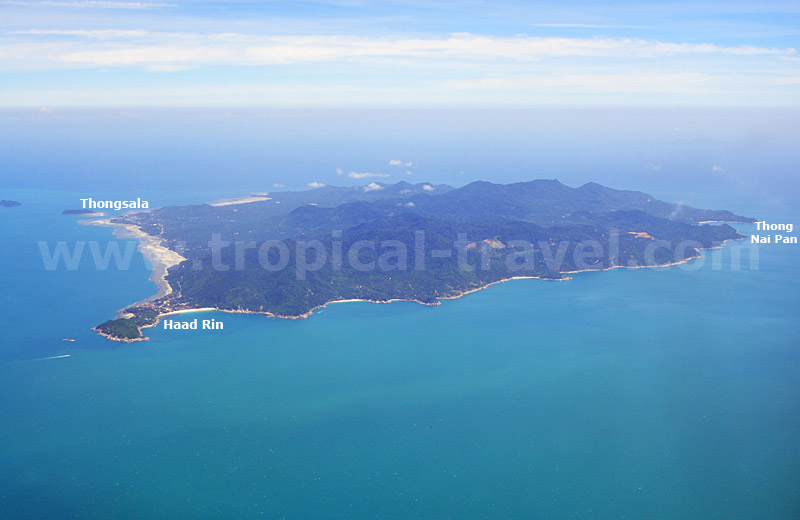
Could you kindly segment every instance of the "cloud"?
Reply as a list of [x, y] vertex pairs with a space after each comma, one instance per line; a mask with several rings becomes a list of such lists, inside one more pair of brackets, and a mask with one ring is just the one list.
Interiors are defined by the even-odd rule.
[[422, 186], [422, 189], [426, 191], [434, 191], [435, 189], [432, 185], [428, 184], [426, 184]]
[[610, 25], [596, 24], [574, 23], [536, 23], [531, 25], [534, 27], [557, 28], [578, 28], [609, 29], [652, 29], [654, 28], [649, 26], [627, 25]]
[[319, 188], [327, 186], [323, 183], [322, 183], [314, 181], [308, 183], [307, 186], [311, 188]]
[[[382, 61], [387, 65], [402, 60], [435, 60], [455, 64], [490, 62], [494, 60], [508, 60], [518, 62], [535, 62], [548, 59], [561, 60], [569, 57], [582, 58], [591, 57], [624, 59], [714, 55], [747, 56], [769, 55], [787, 57], [796, 56], [796, 49], [745, 45], [728, 46], [705, 43], [686, 43], [627, 38], [585, 38], [521, 36], [505, 37], [458, 33], [443, 37], [420, 38], [335, 35], [262, 35], [243, 33], [219, 33], [215, 34], [151, 32], [146, 34], [146, 41], [137, 43], [109, 41], [107, 45], [94, 45], [83, 48], [60, 48], [56, 45], [50, 46], [40, 58], [48, 62], [60, 62], [78, 65], [123, 66], [179, 62], [186, 66], [240, 65], [245, 66], [285, 65], [307, 63], [360, 61], [374, 66]], [[27, 33], [29, 37], [53, 35], [55, 30], [34, 30]], [[120, 31], [119, 38], [128, 38], [133, 31]], [[119, 3], [123, 5], [170, 5], [159, 4]], [[76, 35], [101, 31], [75, 31]]]
[[389, 166], [400, 166], [408, 168], [410, 168], [414, 166], [412, 162], [409, 161], [395, 160], [394, 159], [389, 161]]
[[712, 167], [712, 171], [715, 172], [721, 172], [725, 170], [720, 166], [716, 165], [715, 165]]
[[224, 61], [229, 58], [229, 49], [188, 45], [174, 46], [144, 45], [142, 46], [131, 46], [121, 49], [99, 50], [89, 50], [65, 53], [55, 58], [66, 63], [90, 64], [98, 66], [128, 66], [132, 65], [149, 66], [168, 64], [180, 64], [185, 67]]
[[717, 78], [708, 74], [696, 72], [631, 72], [625, 73], [602, 74], [598, 73], [586, 74], [582, 73], [555, 75], [518, 75], [499, 78], [487, 78], [451, 81], [445, 82], [446, 88], [453, 90], [472, 90], [511, 91], [516, 90], [567, 89], [578, 92], [601, 92], [630, 93], [646, 91], [672, 93], [679, 90], [688, 90], [700, 88], [710, 84]]
[[661, 171], [663, 167], [662, 165], [658, 164], [648, 163], [646, 167], [648, 170], [657, 171]]
[[406, 203], [406, 206], [409, 207], [415, 207], [415, 203], [412, 201], [410, 201]]
[[378, 191], [384, 189], [383, 186], [377, 183], [373, 182], [363, 187], [363, 191], [366, 192]]
[[[391, 175], [383, 173], [361, 172], [350, 171], [347, 175], [350, 178], [356, 179], [375, 178], [387, 178]], [[341, 168], [336, 168], [336, 174], [339, 176], [345, 175], [345, 171]]]
[[800, 85], [800, 75], [796, 76], [790, 76], [779, 78], [774, 80], [774, 84], [779, 85]]
[[[77, 105], [295, 106], [372, 105], [392, 104], [471, 105], [623, 104], [756, 105], [798, 105], [797, 52], [794, 48], [611, 37], [502, 36], [466, 33], [425, 36], [378, 36], [372, 35], [223, 32], [209, 33], [200, 29], [175, 32], [116, 28], [117, 24], [102, 25], [94, 19], [88, 28], [55, 25], [53, 20], [43, 19], [41, 27], [14, 27], [14, 31], [3, 33], [0, 68], [5, 73], [49, 71], [31, 87], [14, 80], [0, 87], [0, 96], [6, 106]], [[173, 6], [167, 3], [52, 1], [48, 4], [135, 9]], [[162, 74], [196, 69], [203, 82], [176, 74], [174, 80], [142, 74], [131, 84], [129, 75], [139, 71]], [[413, 171], [417, 166], [410, 161], [392, 158], [388, 166]], [[63, 80], [68, 71], [93, 71], [75, 82]], [[225, 66], [234, 73], [220, 76], [217, 66]], [[96, 73], [109, 82], [91, 80]]]
[[410, 194], [414, 191], [410, 189], [404, 189], [399, 192], [402, 195]]
[[272, 186], [272, 187], [277, 188], [283, 188], [285, 185], [281, 183], [274, 183]]
[[414, 175], [414, 173], [412, 171], [408, 170], [405, 173], [408, 175]]
[[352, 171], [347, 174], [347, 176], [354, 179], [375, 178], [387, 178], [391, 175], [382, 173], [360, 172], [356, 172]]

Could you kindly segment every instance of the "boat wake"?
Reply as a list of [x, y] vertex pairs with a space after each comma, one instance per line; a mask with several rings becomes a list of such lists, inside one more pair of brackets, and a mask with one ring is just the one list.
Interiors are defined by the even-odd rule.
[[56, 359], [72, 357], [71, 356], [70, 354], [66, 354], [64, 355], [59, 355], [47, 357], [32, 359], [29, 361], [39, 361]]

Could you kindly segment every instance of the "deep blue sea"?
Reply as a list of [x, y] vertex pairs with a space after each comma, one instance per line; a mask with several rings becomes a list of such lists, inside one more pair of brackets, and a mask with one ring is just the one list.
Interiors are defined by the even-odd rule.
[[[154, 292], [146, 265], [137, 252], [128, 270], [98, 270], [87, 260], [74, 269], [45, 270], [37, 242], [113, 241], [110, 228], [79, 226], [59, 211], [74, 207], [79, 193], [12, 189], [2, 195], [24, 202], [22, 208], [0, 208], [0, 278], [0, 518], [184, 518], [589, 519], [797, 519], [800, 515], [800, 287], [797, 245], [760, 246], [757, 269], [744, 255], [739, 270], [731, 269], [731, 252], [747, 247], [738, 241], [681, 267], [584, 273], [567, 282], [514, 280], [432, 308], [411, 303], [331, 305], [305, 320], [275, 320], [260, 316], [205, 313], [224, 322], [225, 331], [147, 331], [152, 341], [127, 344], [108, 342], [89, 330], [119, 308]], [[236, 193], [147, 195], [160, 205], [236, 195]], [[756, 214], [768, 220], [800, 223], [796, 215]]]

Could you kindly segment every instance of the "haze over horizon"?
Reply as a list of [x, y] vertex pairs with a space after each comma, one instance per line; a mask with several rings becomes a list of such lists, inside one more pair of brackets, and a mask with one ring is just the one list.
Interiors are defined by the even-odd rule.
[[[175, 109], [165, 110], [96, 108], [92, 109], [0, 110], [0, 189], [80, 189], [83, 197], [109, 192], [126, 199], [148, 191], [153, 205], [199, 202], [277, 189], [306, 189], [311, 185], [363, 185], [373, 182], [432, 182], [460, 186], [476, 180], [504, 183], [553, 177], [572, 187], [592, 181], [614, 188], [644, 191], [661, 199], [703, 207], [736, 209], [750, 214], [764, 207], [795, 207], [800, 188], [796, 173], [800, 158], [800, 141], [795, 130], [799, 109], [585, 109], [455, 109], [451, 110], [283, 109]], [[185, 198], [156, 197], [152, 191], [172, 192]]]

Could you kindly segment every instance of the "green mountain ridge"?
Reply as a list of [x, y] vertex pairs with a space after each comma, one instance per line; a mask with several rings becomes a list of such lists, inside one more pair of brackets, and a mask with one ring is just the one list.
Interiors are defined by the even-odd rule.
[[[706, 210], [660, 201], [645, 193], [611, 189], [592, 182], [573, 189], [555, 180], [540, 180], [504, 185], [478, 181], [456, 189], [443, 185], [398, 183], [391, 185], [374, 183], [356, 188], [326, 187], [306, 191], [272, 193], [269, 200], [229, 206], [178, 206], [132, 214], [111, 220], [119, 224], [133, 224], [163, 239], [188, 260], [170, 269], [166, 278], [174, 293], [157, 301], [125, 310], [133, 317], [110, 320], [96, 328], [106, 336], [123, 340], [141, 339], [141, 327], [156, 323], [160, 314], [177, 310], [208, 307], [237, 312], [255, 312], [284, 317], [302, 317], [331, 301], [355, 299], [382, 301], [401, 299], [433, 304], [506, 279], [522, 276], [559, 280], [571, 272], [619, 267], [650, 267], [683, 262], [699, 255], [699, 249], [720, 246], [725, 240], [742, 238], [730, 225], [698, 225], [704, 221], [754, 222], [725, 210]], [[210, 239], [228, 243], [220, 250], [211, 250]]]

